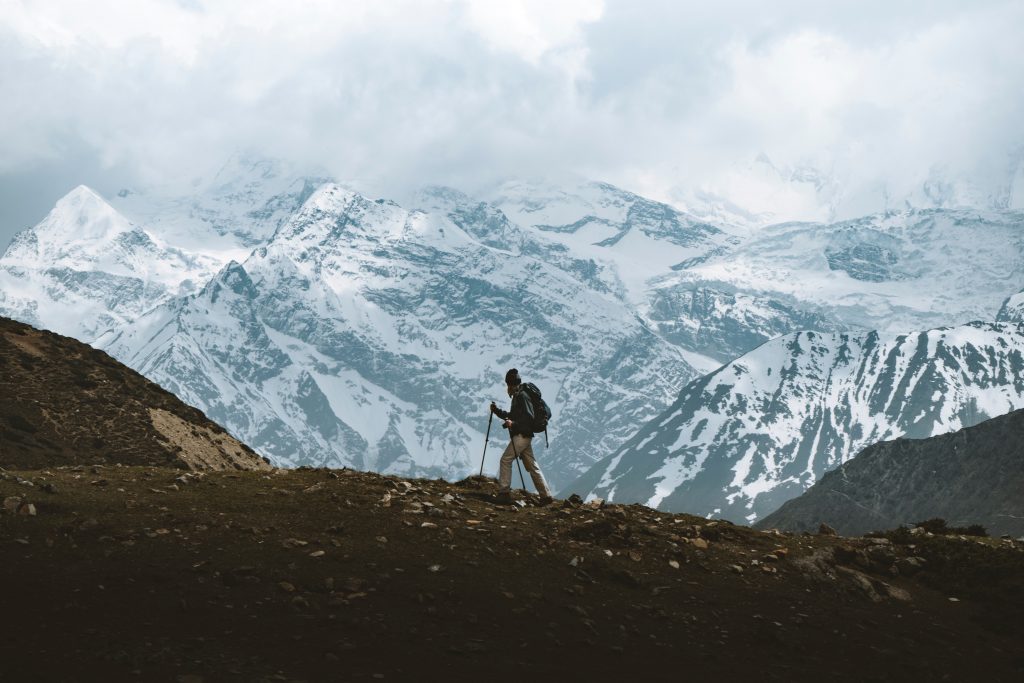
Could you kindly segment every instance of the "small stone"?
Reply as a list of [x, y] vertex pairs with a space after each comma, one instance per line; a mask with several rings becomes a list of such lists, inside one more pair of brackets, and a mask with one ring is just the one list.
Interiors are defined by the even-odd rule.
[[305, 547], [309, 542], [293, 538], [287, 538], [282, 543], [283, 547], [288, 548]]
[[691, 540], [691, 544], [696, 548], [704, 550], [708, 548], [708, 543], [705, 539], [697, 537]]
[[296, 587], [291, 583], [286, 581], [282, 581], [278, 583], [278, 587], [283, 591], [287, 593], [291, 593], [295, 591]]
[[632, 561], [636, 562], [640, 562], [642, 559], [642, 554], [638, 551], [632, 549], [629, 553], [629, 557]]
[[818, 535], [837, 536], [838, 532], [832, 527], [826, 523], [822, 522], [819, 527]]
[[22, 498], [15, 496], [11, 496], [5, 498], [3, 502], [3, 509], [8, 512], [12, 513], [16, 513], [22, 502]]
[[389, 541], [388, 540], [385, 536], [377, 536], [375, 539], [378, 543], [385, 544]]
[[423, 522], [420, 526], [420, 528], [437, 528], [437, 524], [430, 522]]
[[954, 597], [949, 597], [948, 600], [950, 602], [956, 603], [961, 601], [958, 598]]
[[614, 553], [610, 550], [606, 549], [603, 551], [608, 557], [612, 557]]
[[569, 562], [569, 566], [576, 567], [583, 562], [583, 558], [579, 556], [574, 556]]
[[309, 557], [313, 558], [317, 558], [321, 557], [325, 555], [325, 551], [321, 550], [310, 552]]
[[32, 516], [36, 516], [36, 507], [31, 503], [22, 503], [19, 507], [17, 511], [19, 515]]
[[742, 574], [744, 570], [742, 566], [735, 564], [731, 565], [730, 566], [730, 570], [738, 574]]
[[673, 559], [668, 561], [668, 563], [671, 568], [675, 569], [679, 569], [680, 565], [678, 561], [677, 561]]
[[896, 564], [897, 569], [900, 574], [906, 576], [913, 576], [922, 570], [926, 562], [925, 558], [924, 558], [914, 556], [900, 559]]
[[884, 587], [889, 597], [893, 598], [893, 599], [905, 602], [910, 602], [912, 598], [909, 592], [901, 588], [887, 584], [885, 584]]
[[428, 567], [428, 571], [432, 573], [437, 573], [441, 571], [442, 570], [442, 566], [438, 564], [433, 564]]

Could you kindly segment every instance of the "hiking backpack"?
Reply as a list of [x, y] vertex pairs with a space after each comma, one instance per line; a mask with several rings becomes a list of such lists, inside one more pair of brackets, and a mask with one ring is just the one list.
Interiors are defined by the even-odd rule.
[[542, 398], [540, 389], [535, 385], [531, 383], [524, 383], [523, 389], [530, 400], [533, 408], [534, 418], [531, 429], [534, 434], [544, 433], [547, 440], [547, 427], [552, 415], [552, 413], [548, 405]]

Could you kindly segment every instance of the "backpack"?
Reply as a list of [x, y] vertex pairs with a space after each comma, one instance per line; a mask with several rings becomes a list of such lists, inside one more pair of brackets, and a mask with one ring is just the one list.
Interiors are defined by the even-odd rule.
[[534, 434], [545, 433], [546, 436], [548, 424], [552, 416], [552, 413], [548, 405], [542, 398], [540, 389], [535, 385], [531, 383], [524, 383], [523, 389], [530, 400], [533, 408], [534, 418], [531, 429]]

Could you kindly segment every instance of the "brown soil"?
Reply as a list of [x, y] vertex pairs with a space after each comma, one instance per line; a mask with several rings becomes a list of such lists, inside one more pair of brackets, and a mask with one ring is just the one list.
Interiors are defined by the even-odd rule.
[[104, 353], [70, 338], [37, 329], [0, 317], [0, 466], [30, 468], [81, 463], [123, 463], [179, 467], [189, 469], [270, 469], [269, 463], [196, 410]]
[[0, 580], [4, 587], [0, 666], [5, 680], [256, 681], [265, 680], [717, 680], [1018, 681], [1024, 673], [1023, 553], [1019, 544], [1002, 540], [898, 534], [882, 539], [776, 534], [633, 506], [591, 506], [559, 501], [544, 508], [520, 494], [521, 504], [497, 504], [492, 480], [413, 481], [343, 470], [184, 473], [169, 468], [116, 466], [7, 472], [0, 481], [0, 497], [11, 511], [0, 514]]

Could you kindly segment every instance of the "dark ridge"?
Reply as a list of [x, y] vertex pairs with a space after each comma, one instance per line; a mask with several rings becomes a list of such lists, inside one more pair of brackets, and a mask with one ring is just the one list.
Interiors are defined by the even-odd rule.
[[757, 528], [796, 531], [813, 531], [823, 522], [845, 535], [857, 535], [876, 530], [912, 525], [922, 520], [940, 517], [956, 528], [980, 525], [995, 535], [1024, 536], [1024, 410], [1019, 410], [952, 433], [923, 439], [900, 439], [876, 444], [865, 449], [853, 459], [824, 476], [801, 496], [788, 502], [756, 524]]

